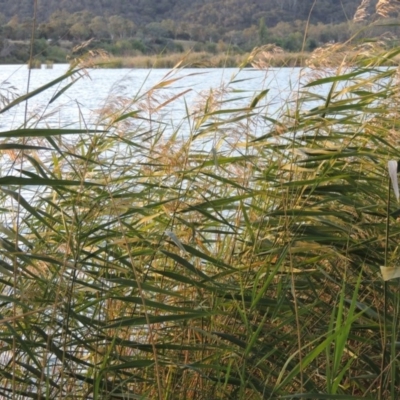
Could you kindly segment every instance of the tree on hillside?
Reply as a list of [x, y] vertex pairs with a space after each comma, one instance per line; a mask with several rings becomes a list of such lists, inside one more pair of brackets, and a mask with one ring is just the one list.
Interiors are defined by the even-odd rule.
[[71, 15], [67, 22], [69, 26], [69, 32], [71, 36], [75, 39], [80, 40], [85, 40], [89, 39], [93, 35], [90, 28], [90, 23], [92, 20], [93, 16], [90, 12], [86, 11], [81, 11], [83, 12], [78, 12]]
[[145, 26], [145, 33], [151, 37], [152, 38], [165, 38], [169, 36], [169, 32], [161, 23], [157, 22], [151, 22]]
[[166, 30], [167, 32], [168, 37], [175, 39], [176, 39], [177, 31], [177, 24], [171, 19], [163, 19], [161, 22], [161, 24], [162, 28]]
[[108, 18], [108, 28], [112, 39], [121, 39], [133, 36], [135, 29], [135, 25], [132, 21], [117, 15], [113, 15]]
[[264, 18], [260, 18], [258, 33], [259, 41], [261, 45], [265, 43], [266, 43], [267, 37], [267, 29]]
[[[89, 9], [94, 16], [107, 17], [111, 15], [117, 15], [133, 21], [138, 26], [144, 26], [151, 22], [158, 22], [169, 19], [177, 23], [184, 21], [188, 23], [206, 26], [213, 25], [226, 30], [224, 31], [245, 29], [253, 25], [257, 25], [261, 17], [265, 18], [266, 25], [270, 28], [282, 21], [305, 20], [311, 16], [311, 23], [340, 23], [352, 18], [362, 0], [253, 0], [249, 1], [243, 0], [117, 0], [110, 1], [106, 0], [38, 0], [38, 19], [40, 23], [48, 22], [52, 14], [57, 11], [63, 10], [71, 14]], [[33, 0], [0, 0], [1, 12], [5, 14], [6, 18], [10, 18], [16, 13], [21, 20], [32, 18], [33, 14]]]
[[98, 39], [105, 39], [110, 37], [110, 33], [108, 27], [107, 19], [105, 17], [101, 16], [95, 16], [91, 21], [89, 25], [90, 30], [92, 31], [94, 36]]
[[69, 30], [70, 26], [68, 22], [70, 18], [70, 14], [65, 11], [55, 11], [50, 17], [46, 25], [48, 38], [57, 39], [63, 38], [64, 39], [68, 39], [70, 35], [69, 34]]

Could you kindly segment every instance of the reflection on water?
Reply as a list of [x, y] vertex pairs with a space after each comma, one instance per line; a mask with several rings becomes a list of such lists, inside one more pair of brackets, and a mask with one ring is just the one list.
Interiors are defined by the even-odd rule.
[[[185, 118], [186, 114], [195, 112], [199, 104], [213, 88], [213, 95], [222, 101], [221, 109], [234, 109], [248, 107], [253, 96], [262, 90], [269, 89], [268, 94], [260, 105], [267, 106], [266, 111], [271, 118], [282, 105], [299, 87], [300, 69], [282, 68], [265, 71], [250, 69], [186, 69], [172, 72], [164, 69], [147, 70], [143, 69], [89, 69], [87, 75], [80, 79], [54, 102], [49, 104], [50, 98], [71, 81], [62, 82], [28, 101], [28, 126], [45, 126], [54, 128], [75, 127], [82, 128], [101, 125], [100, 109], [103, 116], [119, 108], [131, 109], [133, 103], [135, 108], [140, 109], [142, 117], [164, 122], [171, 126], [177, 125]], [[28, 70], [25, 66], [6, 65], [0, 67], [0, 94], [9, 99], [17, 95], [22, 95], [26, 93]], [[30, 91], [32, 91], [58, 77], [67, 71], [69, 65], [54, 65], [54, 69], [31, 69]], [[25, 105], [21, 104], [0, 115], [0, 130], [6, 130], [18, 128], [23, 124]], [[169, 81], [164, 85], [160, 85], [157, 90], [148, 91], [163, 81]]]

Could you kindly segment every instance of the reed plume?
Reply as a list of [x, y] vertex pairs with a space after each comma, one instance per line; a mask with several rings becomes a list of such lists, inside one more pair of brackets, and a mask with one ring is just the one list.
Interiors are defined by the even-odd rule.
[[369, 17], [373, 16], [379, 18], [386, 18], [390, 16], [399, 11], [399, 3], [394, 0], [362, 0], [361, 4], [359, 5], [353, 18], [354, 22], [361, 22], [366, 21]]
[[371, 3], [371, 0], [362, 0], [361, 4], [360, 5], [357, 9], [353, 19], [356, 22], [361, 22], [365, 20], [369, 17], [370, 13], [369, 15], [368, 9]]
[[399, 3], [394, 1], [395, 0], [379, 0], [376, 6], [376, 14], [381, 17], [385, 18], [389, 16], [390, 14], [395, 13], [399, 11]]

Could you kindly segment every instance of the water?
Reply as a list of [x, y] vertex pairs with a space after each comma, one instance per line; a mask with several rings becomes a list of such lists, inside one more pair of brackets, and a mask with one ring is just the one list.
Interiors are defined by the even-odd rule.
[[[87, 70], [88, 74], [80, 79], [54, 102], [49, 104], [50, 98], [72, 80], [64, 81], [28, 101], [28, 126], [60, 128], [71, 127], [92, 127], [101, 124], [101, 115], [111, 113], [114, 109], [136, 107], [147, 118], [150, 114], [154, 118], [172, 125], [179, 123], [189, 113], [195, 112], [198, 106], [212, 90], [221, 103], [220, 109], [232, 109], [248, 107], [254, 95], [266, 89], [270, 89], [267, 95], [259, 105], [266, 106], [266, 112], [272, 117], [290, 96], [299, 89], [301, 69], [279, 68], [266, 71], [251, 69], [186, 69], [173, 72], [165, 69], [99, 69]], [[0, 67], [0, 94], [10, 100], [16, 96], [25, 94], [27, 90], [28, 70], [26, 66], [4, 65]], [[67, 71], [69, 65], [54, 65], [54, 69], [32, 69], [29, 90], [34, 90], [58, 77]], [[19, 128], [24, 124], [25, 107], [24, 103], [0, 115], [0, 131]], [[151, 88], [167, 80], [168, 84], [160, 85], [157, 90], [149, 92]], [[152, 110], [146, 109], [146, 102], [151, 103]]]
[[[204, 107], [206, 100], [211, 94], [215, 101], [213, 106], [209, 105], [211, 110], [235, 110], [249, 107], [254, 96], [268, 88], [268, 93], [258, 104], [262, 109], [262, 115], [273, 118], [298, 88], [302, 69], [280, 69], [264, 71], [252, 69], [187, 69], [175, 71], [163, 69], [92, 69], [79, 79], [52, 103], [50, 101], [61, 89], [72, 82], [70, 78], [29, 99], [27, 105], [27, 127], [66, 128], [101, 128], [108, 123], [104, 116], [113, 117], [112, 113], [138, 111], [138, 115], [145, 119], [134, 119], [130, 126], [123, 126], [121, 130], [137, 132], [156, 131], [161, 128], [164, 136], [168, 137], [178, 126], [180, 134], [185, 135], [192, 129], [194, 117], [188, 118]], [[0, 108], [18, 96], [26, 95], [29, 70], [26, 66], [4, 65], [0, 67], [0, 95], [4, 97]], [[216, 155], [236, 155], [234, 141], [239, 139], [231, 137], [231, 132], [226, 132], [229, 125], [224, 125], [224, 133], [220, 131], [199, 137], [193, 145], [194, 150]], [[30, 71], [29, 92], [35, 90], [64, 74], [68, 69], [68, 65], [54, 65], [54, 69], [34, 69]], [[23, 127], [25, 118], [25, 103], [24, 102], [0, 114], [0, 131], [6, 131]], [[102, 157], [113, 159], [115, 163], [126, 163], [124, 143], [115, 140], [114, 147], [103, 152]], [[21, 175], [15, 168], [21, 168], [21, 162], [15, 163], [12, 158], [2, 157], [0, 164], [0, 176]], [[33, 200], [39, 193], [44, 194], [44, 188], [30, 187], [25, 186], [22, 193], [27, 202]], [[219, 114], [205, 122], [197, 128], [199, 132], [206, 131], [210, 120], [231, 118], [234, 112]], [[262, 120], [258, 125], [252, 117], [251, 134], [265, 133], [267, 121]], [[52, 151], [40, 151], [40, 159], [52, 169]], [[69, 141], [73, 146], [79, 137], [68, 135], [63, 141], [64, 146]], [[35, 167], [24, 161], [23, 169], [36, 173]], [[140, 161], [141, 154], [139, 150], [131, 158]], [[224, 134], [223, 144], [216, 144]], [[37, 142], [48, 147], [48, 142]], [[33, 138], [28, 144], [37, 144]], [[233, 144], [229, 145], [231, 139]]]

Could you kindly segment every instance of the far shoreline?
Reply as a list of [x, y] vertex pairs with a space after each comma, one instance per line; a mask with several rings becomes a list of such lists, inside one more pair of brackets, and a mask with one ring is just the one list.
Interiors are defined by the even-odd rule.
[[[380, 66], [399, 66], [400, 58], [395, 57], [388, 62], [385, 55], [392, 50], [384, 50], [379, 57], [380, 50], [369, 54], [360, 52], [359, 49], [350, 48], [341, 44], [337, 44], [331, 47], [320, 48], [313, 52], [302, 52], [266, 51], [262, 48], [256, 49], [251, 53], [233, 54], [212, 54], [205, 52], [171, 53], [156, 55], [116, 56], [104, 54], [93, 56], [87, 54], [62, 62], [56, 62], [49, 60], [34, 59], [30, 66], [33, 69], [50, 68], [54, 65], [67, 64], [75, 64], [85, 68], [121, 69], [125, 68], [136, 69], [172, 69], [177, 67], [182, 68], [253, 68], [257, 69], [276, 68], [313, 67], [315, 68], [336, 67], [347, 65], [367, 65], [372, 56], [381, 58]], [[0, 65], [25, 65], [20, 63], [5, 63]]]
[[[187, 54], [179, 53], [171, 53], [158, 55], [118, 56], [109, 55], [105, 57], [87, 57], [77, 58], [63, 62], [55, 62], [51, 60], [47, 60], [35, 59], [31, 65], [31, 69], [41, 69], [52, 68], [53, 65], [78, 63], [88, 68], [92, 65], [97, 68], [116, 68], [159, 69], [171, 69], [178, 66], [182, 68], [252, 68], [254, 67], [250, 61], [251, 57], [251, 53], [237, 54], [212, 54], [205, 52], [192, 52]], [[269, 67], [302, 67], [306, 66], [306, 61], [309, 57], [310, 53], [284, 53], [272, 57], [269, 61]], [[0, 65], [24, 65], [24, 63], [13, 63], [7, 62]]]
[[[250, 61], [251, 57], [251, 53], [241, 54], [217, 54], [213, 55], [205, 52], [195, 52], [187, 54], [175, 53], [161, 55], [126, 57], [120, 57], [112, 56], [107, 60], [103, 60], [104, 68], [145, 68], [149, 69], [160, 68], [170, 69], [178, 66], [192, 68], [248, 68], [254, 67]], [[269, 67], [301, 67], [305, 66], [305, 61], [309, 58], [309, 53], [285, 53], [277, 57], [270, 58]]]

